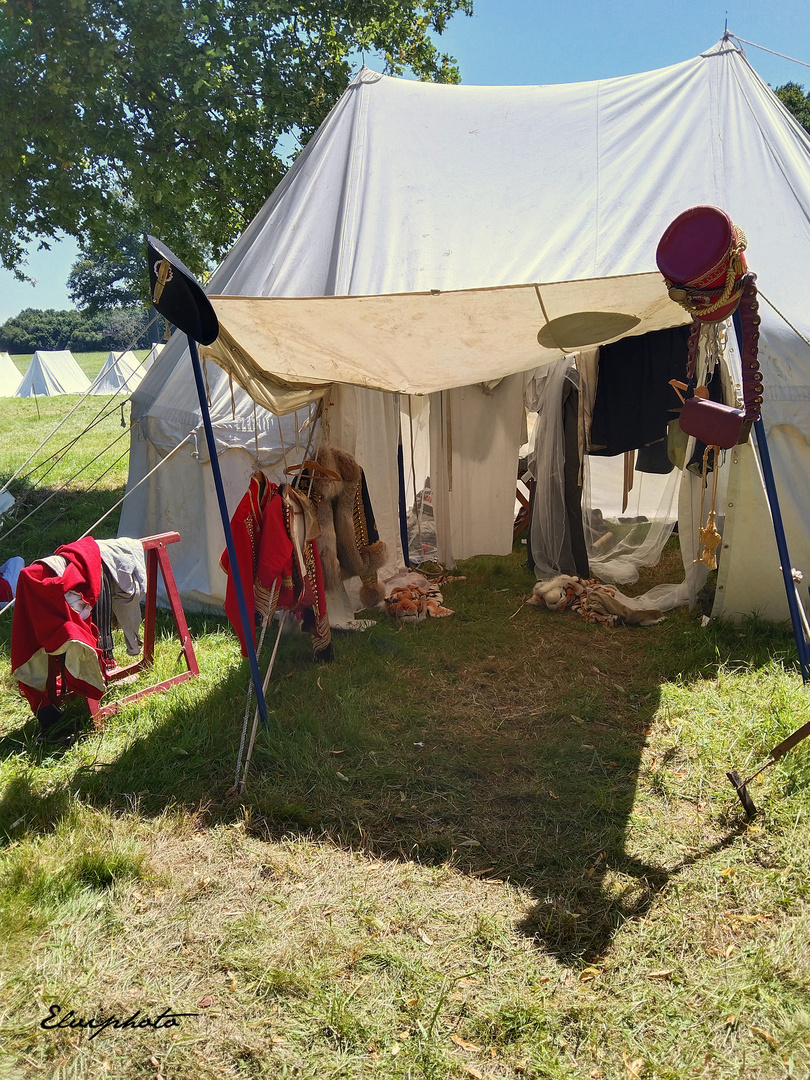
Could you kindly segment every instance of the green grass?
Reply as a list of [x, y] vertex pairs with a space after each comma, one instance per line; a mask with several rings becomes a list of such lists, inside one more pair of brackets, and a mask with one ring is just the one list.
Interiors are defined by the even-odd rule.
[[[129, 438], [129, 405], [124, 394], [113, 398], [89, 397], [78, 407], [79, 395], [62, 395], [50, 398], [0, 398], [0, 485], [19, 472], [10, 490], [17, 501], [13, 512], [5, 516], [0, 541], [0, 564], [11, 555], [22, 555], [27, 562], [52, 552], [58, 545], [73, 541], [123, 497], [127, 478]], [[91, 381], [99, 373], [108, 353], [77, 354], [76, 359]], [[93, 532], [99, 539], [116, 536], [119, 513], [115, 512]], [[14, 358], [21, 371], [26, 370], [31, 356]]]
[[[284, 637], [269, 688], [270, 731], [259, 733], [247, 792], [231, 797], [248, 674], [231, 629], [216, 617], [190, 616], [201, 676], [123, 710], [64, 752], [34, 742], [36, 724], [8, 676], [9, 623], [0, 623], [5, 673], [0, 684], [0, 949], [0, 1026], [9, 1075], [23, 1077], [218, 1078], [231, 1077], [552, 1078], [769, 1079], [810, 1075], [810, 742], [797, 747], [750, 786], [760, 814], [749, 825], [724, 771], [754, 771], [777, 742], [810, 718], [789, 629], [752, 619], [739, 626], [701, 625], [687, 611], [672, 612], [658, 628], [609, 630], [523, 604], [532, 586], [519, 544], [509, 559], [470, 559], [443, 592], [454, 616], [408, 627], [379, 619], [365, 634], [336, 636], [334, 664], [314, 666], [306, 637]], [[196, 1013], [168, 1029], [44, 1030], [38, 1025], [55, 1004], [87, 1017]], [[181, 671], [171, 620], [160, 617], [155, 679]], [[77, 485], [75, 529], [95, 520]], [[665, 570], [645, 572], [639, 589], [670, 573], [679, 556], [670, 548]], [[112, 500], [125, 483], [123, 471], [103, 489]]]

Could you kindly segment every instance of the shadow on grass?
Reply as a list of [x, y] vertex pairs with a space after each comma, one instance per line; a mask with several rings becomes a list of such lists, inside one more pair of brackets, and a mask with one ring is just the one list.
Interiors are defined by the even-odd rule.
[[[523, 568], [474, 559], [466, 569], [470, 587], [447, 588], [444, 600], [456, 609], [455, 617], [406, 627], [383, 621], [364, 634], [336, 637], [336, 660], [331, 666], [313, 665], [308, 639], [296, 634], [283, 639], [268, 694], [271, 730], [259, 733], [248, 790], [235, 802], [224, 798], [234, 774], [248, 675], [247, 664], [228, 669], [205, 690], [195, 680], [120, 714], [110, 726], [124, 746], [110, 761], [98, 747], [95, 761], [78, 764], [43, 797], [33, 766], [47, 766], [41, 749], [30, 749], [30, 725], [7, 736], [0, 752], [28, 756], [29, 765], [8, 786], [0, 802], [0, 821], [5, 827], [24, 818], [29, 831], [48, 831], [77, 799], [112, 811], [158, 814], [174, 803], [196, 809], [202, 824], [247, 817], [250, 830], [266, 841], [303, 833], [373, 857], [447, 864], [476, 877], [504, 879], [528, 891], [534, 901], [520, 929], [566, 964], [602, 957], [621, 924], [648, 913], [658, 893], [684, 868], [732, 843], [745, 827], [738, 815], [713, 844], [672, 866], [634, 854], [632, 817], [641, 758], [666, 679], [712, 673], [724, 639], [701, 632], [684, 613], [673, 613], [660, 628], [608, 630], [520, 604], [528, 591]], [[752, 659], [762, 642], [754, 632], [749, 636]], [[190, 618], [193, 635], [212, 623]]]

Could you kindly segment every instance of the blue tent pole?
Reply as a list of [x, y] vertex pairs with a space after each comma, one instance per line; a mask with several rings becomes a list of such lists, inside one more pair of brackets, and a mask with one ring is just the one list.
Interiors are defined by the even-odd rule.
[[775, 482], [764, 425], [760, 416], [754, 423], [757, 445], [762, 468], [766, 491], [768, 497], [787, 598], [804, 683], [810, 682], [810, 647], [806, 640], [799, 610], [795, 584], [791, 571], [791, 565]]
[[407, 567], [411, 565], [407, 519], [407, 511], [404, 466], [404, 456], [402, 439], [400, 434], [397, 455], [398, 485], [398, 496], [399, 528], [404, 564]]
[[[805, 638], [796, 590], [786, 538], [764, 424], [760, 415], [755, 421], [753, 425], [756, 436], [756, 444], [761, 464], [766, 493], [769, 504], [794, 635], [804, 684], [810, 681], [810, 647]], [[740, 355], [743, 356], [742, 328], [739, 311], [735, 311], [733, 319]]]
[[250, 624], [233, 538], [216, 450], [216, 446], [206, 396], [196, 342], [188, 336], [193, 371], [199, 399], [213, 477], [225, 536], [230, 568], [238, 604], [241, 623], [249, 660], [258, 709], [264, 728], [268, 730], [267, 710], [254, 642], [254, 629]]

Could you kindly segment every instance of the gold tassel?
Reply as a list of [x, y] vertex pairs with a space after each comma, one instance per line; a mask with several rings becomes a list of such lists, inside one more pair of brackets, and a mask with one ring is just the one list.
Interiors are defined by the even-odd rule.
[[715, 570], [717, 566], [717, 559], [716, 552], [722, 540], [715, 523], [715, 506], [718, 477], [718, 464], [719, 446], [706, 446], [704, 451], [701, 477], [702, 483], [702, 489], [700, 519], [703, 520], [703, 516], [708, 470], [708, 457], [710, 452], [714, 451], [713, 482], [710, 508], [706, 521], [706, 526], [699, 529], [699, 540], [697, 558], [693, 561], [704, 563], [709, 570]]

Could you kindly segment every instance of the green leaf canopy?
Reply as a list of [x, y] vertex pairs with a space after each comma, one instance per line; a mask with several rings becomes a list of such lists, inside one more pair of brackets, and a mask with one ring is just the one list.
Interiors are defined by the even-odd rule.
[[433, 39], [456, 11], [472, 12], [472, 0], [326, 0], [293, 4], [277, 0], [6, 0], [0, 9], [0, 113], [5, 119], [0, 154], [0, 260], [19, 273], [26, 247], [35, 237], [44, 242], [62, 232], [78, 237], [84, 249], [114, 254], [122, 232], [140, 233], [146, 223], [199, 275], [218, 262], [283, 176], [291, 149], [311, 136], [345, 87], [360, 54], [380, 55], [389, 74], [411, 70], [420, 78], [459, 81], [454, 60], [438, 50]]

